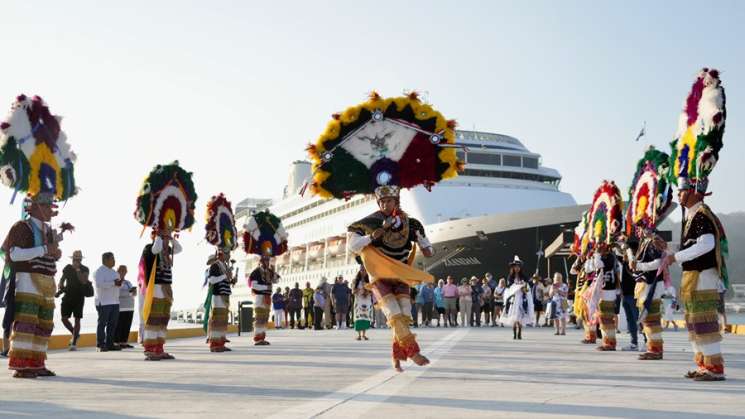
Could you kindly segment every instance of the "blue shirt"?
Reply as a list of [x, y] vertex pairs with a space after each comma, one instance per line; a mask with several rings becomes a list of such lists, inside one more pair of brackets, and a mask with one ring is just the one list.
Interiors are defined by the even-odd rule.
[[442, 288], [438, 287], [434, 289], [434, 300], [436, 307], [440, 308], [444, 308], [445, 306], [444, 307], [443, 293]]

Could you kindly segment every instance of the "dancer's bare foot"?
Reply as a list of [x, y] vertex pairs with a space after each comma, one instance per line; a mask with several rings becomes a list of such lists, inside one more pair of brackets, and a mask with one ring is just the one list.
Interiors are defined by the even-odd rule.
[[420, 354], [417, 354], [410, 358], [413, 362], [419, 366], [423, 366], [429, 364], [430, 362], [426, 357]]
[[400, 373], [404, 371], [401, 366], [400, 360], [393, 360], [393, 364], [394, 370]]

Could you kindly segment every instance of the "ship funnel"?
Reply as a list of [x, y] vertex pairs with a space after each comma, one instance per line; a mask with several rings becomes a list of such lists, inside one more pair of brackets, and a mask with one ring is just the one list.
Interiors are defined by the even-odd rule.
[[297, 194], [306, 181], [310, 181], [311, 173], [311, 163], [307, 161], [297, 160], [291, 164], [287, 186], [285, 192], [285, 197]]

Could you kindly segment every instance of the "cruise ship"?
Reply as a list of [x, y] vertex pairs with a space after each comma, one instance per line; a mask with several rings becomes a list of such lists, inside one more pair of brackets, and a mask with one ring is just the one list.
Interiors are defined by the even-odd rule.
[[[516, 138], [496, 133], [458, 130], [457, 143], [466, 147], [458, 156], [466, 163], [465, 170], [455, 178], [440, 182], [429, 191], [421, 187], [401, 191], [401, 206], [408, 214], [422, 222], [436, 253], [432, 258], [423, 258], [420, 253], [414, 263], [439, 279], [451, 275], [457, 279], [490, 272], [498, 278], [506, 273], [509, 262], [517, 255], [523, 260], [525, 272], [547, 275], [546, 266], [541, 260], [542, 250], [563, 232], [574, 228], [587, 206], [577, 204], [571, 195], [560, 190], [561, 176], [557, 170], [543, 166], [540, 155], [529, 150]], [[289, 178], [280, 200], [248, 198], [236, 205], [236, 223], [241, 226], [252, 213], [267, 209], [281, 218], [289, 237], [289, 251], [275, 259], [277, 272], [283, 277], [279, 285], [292, 287], [297, 281], [303, 288], [308, 281], [313, 287], [324, 277], [332, 279], [339, 274], [350, 280], [358, 270], [354, 255], [347, 248], [347, 225], [377, 210], [376, 200], [370, 196], [355, 196], [348, 200], [327, 200], [300, 193], [304, 183], [311, 177], [311, 164], [306, 161], [296, 161], [291, 164]], [[258, 261], [253, 256], [242, 256], [238, 263], [249, 274]], [[244, 282], [234, 289], [236, 302], [249, 297], [247, 286]], [[560, 260], [557, 265], [564, 272], [564, 261]]]

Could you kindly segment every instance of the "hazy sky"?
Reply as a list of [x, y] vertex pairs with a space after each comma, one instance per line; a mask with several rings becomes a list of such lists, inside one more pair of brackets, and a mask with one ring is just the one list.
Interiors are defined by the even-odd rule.
[[[718, 212], [744, 211], [743, 181], [745, 169], [737, 156], [744, 156], [745, 90], [745, 5], [740, 2], [586, 2], [407, 1], [345, 2], [152, 1], [102, 2], [5, 1], [0, 14], [0, 113], [20, 93], [42, 95], [56, 114], [64, 115], [63, 128], [79, 157], [76, 172], [81, 194], [68, 202], [57, 221], [70, 221], [79, 228], [63, 245], [65, 259], [76, 247], [85, 251], [90, 268], [98, 267], [100, 253], [111, 249], [129, 267], [133, 281], [142, 244], [139, 225], [132, 216], [136, 194], [146, 173], [156, 164], [178, 160], [193, 173], [199, 196], [197, 226], [181, 236], [186, 252], [175, 264], [175, 307], [193, 307], [203, 300], [201, 285], [205, 257], [212, 250], [202, 241], [204, 210], [208, 197], [222, 191], [235, 202], [246, 196], [275, 197], [282, 192], [291, 160], [304, 158], [304, 147], [322, 131], [331, 114], [363, 100], [372, 88], [389, 97], [416, 88], [447, 117], [457, 119], [461, 127], [513, 135], [563, 175], [562, 188], [584, 204], [603, 178], [614, 179], [626, 189], [644, 148], [651, 142], [667, 151], [682, 104], [695, 75], [702, 66], [720, 68], [728, 100], [728, 119], [721, 160], [711, 179], [711, 204]], [[0, 205], [4, 232], [21, 210], [16, 206]], [[648, 137], [637, 144], [632, 140], [646, 120]], [[0, 199], [10, 200], [11, 190], [4, 188]]]

